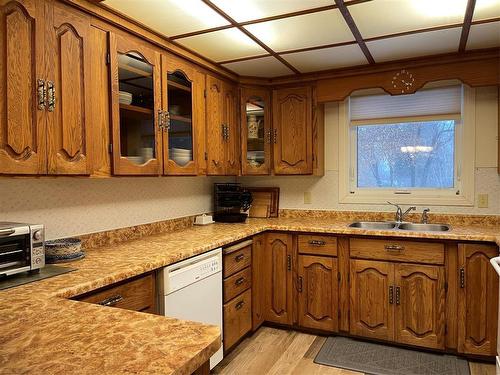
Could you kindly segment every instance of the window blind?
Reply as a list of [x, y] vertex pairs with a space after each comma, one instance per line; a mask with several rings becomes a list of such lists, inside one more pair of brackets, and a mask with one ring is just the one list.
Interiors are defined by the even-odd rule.
[[351, 120], [365, 120], [387, 118], [394, 118], [452, 114], [461, 114], [462, 90], [462, 85], [455, 85], [418, 91], [413, 94], [394, 96], [387, 94], [381, 94], [362, 96], [351, 96], [349, 100], [350, 114]]

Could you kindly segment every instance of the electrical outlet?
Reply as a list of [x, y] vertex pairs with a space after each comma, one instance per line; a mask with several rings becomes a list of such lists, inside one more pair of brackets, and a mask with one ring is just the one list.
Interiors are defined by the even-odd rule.
[[478, 194], [478, 207], [481, 208], [488, 208], [488, 194]]
[[304, 204], [311, 204], [312, 202], [312, 196], [311, 192], [304, 192]]

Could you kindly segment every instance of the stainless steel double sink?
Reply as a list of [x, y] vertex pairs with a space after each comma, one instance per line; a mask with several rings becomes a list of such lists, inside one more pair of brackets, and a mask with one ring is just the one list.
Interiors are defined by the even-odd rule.
[[381, 230], [399, 230], [406, 231], [429, 232], [445, 232], [451, 230], [451, 226], [446, 224], [436, 224], [420, 223], [416, 223], [402, 222], [404, 223], [390, 222], [360, 221], [349, 224], [349, 227], [354, 228], [364, 229]]

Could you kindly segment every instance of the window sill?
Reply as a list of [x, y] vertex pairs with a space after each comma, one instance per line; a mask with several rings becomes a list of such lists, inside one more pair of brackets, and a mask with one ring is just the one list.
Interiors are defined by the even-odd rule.
[[387, 204], [387, 201], [393, 201], [399, 204], [423, 205], [434, 206], [467, 206], [469, 207], [474, 206], [474, 199], [463, 195], [452, 196], [448, 195], [443, 196], [433, 195], [411, 194], [403, 194], [385, 193], [379, 192], [381, 193], [366, 194], [348, 194], [340, 197], [339, 202], [341, 204]]

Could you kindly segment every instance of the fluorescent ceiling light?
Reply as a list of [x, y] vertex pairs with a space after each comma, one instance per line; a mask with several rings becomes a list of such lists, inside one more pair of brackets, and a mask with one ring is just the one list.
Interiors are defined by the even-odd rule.
[[[415, 10], [420, 13], [426, 16], [431, 17], [451, 17], [465, 14], [467, 0], [411, 0], [412, 5]], [[412, 15], [405, 15], [410, 17]]]

